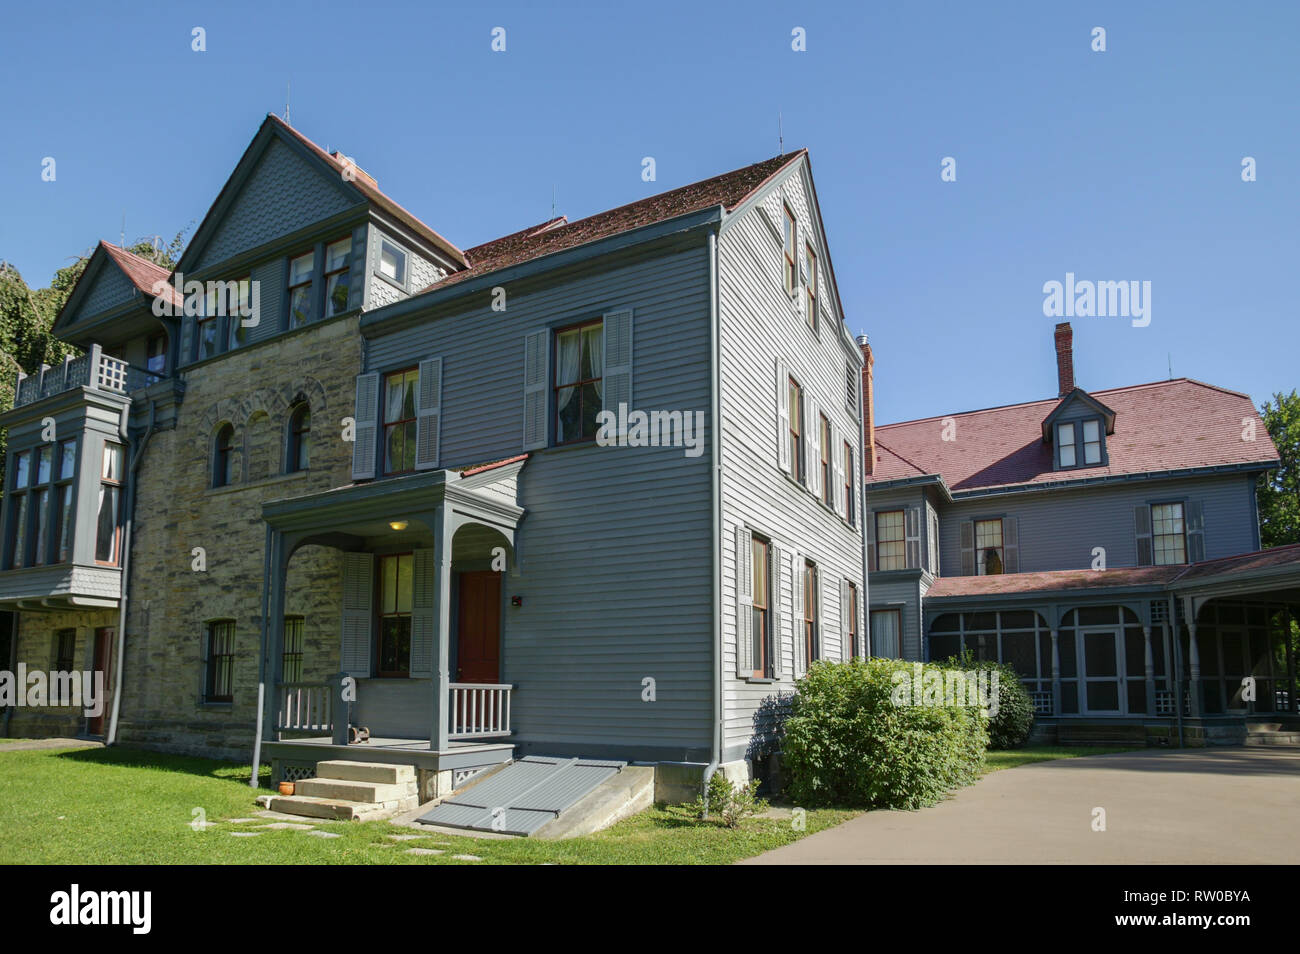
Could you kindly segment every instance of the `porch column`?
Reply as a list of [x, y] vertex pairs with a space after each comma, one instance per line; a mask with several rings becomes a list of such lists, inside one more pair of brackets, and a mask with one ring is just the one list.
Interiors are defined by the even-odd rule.
[[1195, 620], [1193, 611], [1188, 611], [1186, 623], [1189, 634], [1189, 676], [1190, 716], [1195, 717], [1201, 716], [1200, 656], [1197, 641], [1197, 624]]
[[267, 559], [269, 585], [265, 605], [266, 617], [264, 621], [266, 658], [265, 663], [266, 683], [264, 705], [263, 739], [274, 740], [279, 736], [276, 730], [283, 677], [283, 628], [288, 557], [285, 539], [281, 532], [272, 530], [269, 535]]
[[1155, 683], [1154, 660], [1151, 636], [1151, 628], [1149, 624], [1143, 624], [1145, 679], [1146, 709], [1148, 717], [1152, 717], [1156, 715], [1155, 696]]
[[1294, 610], [1289, 604], [1284, 607], [1282, 617], [1284, 641], [1286, 655], [1288, 679], [1288, 710], [1294, 713], [1300, 711], [1300, 706], [1296, 697], [1296, 661], [1291, 636], [1291, 624], [1296, 615]]
[[1061, 715], [1061, 692], [1058, 630], [1054, 627], [1050, 630], [1051, 648], [1051, 670], [1053, 705], [1053, 713], [1056, 717]]
[[433, 697], [430, 748], [435, 751], [444, 751], [448, 746], [448, 734], [450, 730], [449, 679], [450, 608], [451, 596], [450, 578], [452, 559], [451, 512], [445, 503], [437, 507], [434, 521], [434, 573], [436, 582], [433, 597], [433, 615], [435, 623], [435, 633], [432, 684]]

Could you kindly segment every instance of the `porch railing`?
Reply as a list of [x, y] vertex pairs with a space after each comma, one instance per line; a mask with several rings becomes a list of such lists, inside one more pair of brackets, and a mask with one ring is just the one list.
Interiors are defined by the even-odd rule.
[[39, 370], [31, 375], [20, 372], [15, 383], [14, 408], [20, 407], [78, 387], [89, 387], [96, 390], [125, 394], [147, 387], [161, 380], [160, 376], [116, 358], [103, 354], [98, 345], [92, 345], [86, 353], [76, 358], [67, 357], [62, 364], [52, 367], [43, 365]]
[[1047, 691], [1032, 691], [1030, 694], [1035, 714], [1042, 715], [1053, 715], [1053, 694], [1049, 689]]
[[448, 738], [454, 740], [477, 739], [507, 736], [511, 734], [510, 713], [512, 685], [503, 684], [453, 683], [449, 685], [450, 695], [450, 721]]
[[332, 702], [333, 695], [332, 687], [326, 683], [285, 683], [280, 685], [276, 724], [277, 731], [308, 731], [331, 732], [333, 723]]

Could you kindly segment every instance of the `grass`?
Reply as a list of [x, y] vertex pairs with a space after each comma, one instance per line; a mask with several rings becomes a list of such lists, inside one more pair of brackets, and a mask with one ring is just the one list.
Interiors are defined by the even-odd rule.
[[[297, 830], [260, 829], [273, 820], [256, 816], [255, 792], [248, 787], [248, 766], [116, 747], [108, 749], [0, 751], [0, 864], [461, 864], [453, 855], [475, 855], [487, 864], [724, 864], [781, 846], [854, 817], [859, 812], [846, 810], [808, 810], [804, 830], [797, 832], [788, 817], [749, 818], [735, 831], [691, 820], [672, 810], [653, 808], [594, 835], [561, 841], [521, 839], [482, 839], [431, 834], [416, 840], [397, 842], [387, 836], [420, 832], [386, 823], [303, 822], [340, 837], [322, 839]], [[1038, 747], [988, 753], [985, 773], [1038, 761], [1126, 751], [1127, 747]], [[406, 854], [409, 847], [440, 848], [442, 856]], [[191, 827], [196, 818], [217, 823], [200, 832]], [[234, 837], [237, 832], [258, 832], [257, 837]], [[263, 768], [262, 783], [269, 784], [269, 770]]]
[[[696, 823], [661, 808], [645, 811], [595, 835], [553, 842], [524, 839], [482, 839], [436, 835], [398, 843], [386, 836], [419, 832], [386, 823], [311, 822], [317, 829], [341, 835], [331, 839], [315, 837], [302, 831], [259, 829], [274, 819], [256, 817], [255, 793], [247, 786], [248, 766], [120, 748], [0, 752], [0, 864], [459, 864], [453, 854], [476, 855], [486, 863], [635, 864], [724, 864], [780, 846], [852, 818], [856, 811], [808, 810], [805, 831], [796, 831], [788, 818], [749, 818], [734, 832], [711, 823]], [[201, 832], [190, 827], [197, 808], [215, 825]], [[446, 853], [438, 856], [406, 854], [407, 847], [438, 848]], [[233, 837], [233, 831], [260, 831], [258, 837]], [[230, 818], [255, 818], [252, 822], [232, 824]]]

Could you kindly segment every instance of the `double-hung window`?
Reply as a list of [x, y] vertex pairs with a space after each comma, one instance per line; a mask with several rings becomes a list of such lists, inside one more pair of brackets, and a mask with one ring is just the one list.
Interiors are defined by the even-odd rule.
[[1064, 469], [1079, 466], [1095, 466], [1101, 464], [1103, 460], [1102, 446], [1103, 438], [1100, 419], [1094, 418], [1081, 421], [1056, 424], [1056, 441], [1059, 466]]
[[233, 701], [233, 685], [235, 624], [233, 620], [219, 620], [208, 623], [206, 637], [207, 647], [207, 660], [204, 701], [211, 703], [229, 703]]
[[382, 677], [409, 677], [410, 669], [413, 557], [411, 553], [380, 556], [378, 561], [379, 617], [378, 634], [378, 675]]
[[74, 500], [74, 482], [77, 440], [71, 439], [59, 442], [56, 465], [57, 469], [57, 484], [54, 491], [56, 511], [55, 522], [55, 562], [66, 562], [71, 558]]
[[1083, 454], [1085, 466], [1099, 464], [1102, 458], [1101, 451], [1101, 442], [1100, 421], [1096, 419], [1082, 421]]
[[771, 674], [771, 596], [769, 584], [770, 578], [770, 543], [755, 536], [752, 541], [753, 602], [752, 607], [753, 618], [752, 637], [753, 675], [757, 678], [764, 678]]
[[299, 401], [291, 411], [289, 440], [286, 457], [286, 472], [293, 473], [307, 470], [309, 465], [311, 418], [310, 406], [304, 401]]
[[289, 329], [295, 329], [312, 321], [312, 292], [315, 267], [314, 252], [309, 251], [290, 260], [287, 297], [289, 304]]
[[1005, 553], [1003, 535], [1003, 522], [1001, 518], [974, 521], [974, 531], [975, 553], [978, 575], [998, 575], [1004, 572]]
[[879, 511], [874, 514], [875, 527], [877, 571], [905, 569], [906, 563], [905, 515], [903, 510]]
[[854, 464], [854, 457], [852, 446], [846, 441], [843, 446], [844, 462], [844, 481], [845, 519], [851, 525], [856, 525], [856, 504], [854, 492], [854, 481], [855, 477]]
[[47, 563], [48, 554], [49, 527], [52, 471], [54, 445], [45, 445], [36, 451], [37, 458], [36, 471], [31, 498], [33, 513], [32, 519], [33, 523], [32, 559], [35, 566]]
[[76, 633], [75, 628], [59, 629], [55, 634], [56, 648], [54, 666], [54, 672], [72, 672], [75, 668], [75, 655]]
[[123, 477], [124, 455], [123, 445], [106, 441], [103, 448], [97, 517], [95, 558], [98, 563], [117, 565], [120, 559], [121, 532], [119, 523], [121, 504], [121, 486]]
[[817, 297], [818, 293], [817, 280], [817, 258], [811, 244], [805, 243], [804, 267], [806, 274], [805, 294], [806, 298], [806, 319], [811, 329], [815, 332], [817, 331]]
[[849, 658], [856, 658], [858, 646], [858, 591], [855, 583], [848, 581], [847, 588], [848, 601], [844, 611], [847, 613], [847, 624], [845, 628], [849, 643]]
[[226, 423], [219, 428], [215, 436], [213, 448], [212, 477], [212, 486], [216, 488], [228, 486], [233, 482], [233, 452], [234, 430], [233, 425]]
[[819, 589], [818, 568], [811, 562], [805, 562], [802, 575], [804, 616], [803, 625], [803, 634], [806, 664], [810, 664], [818, 659], [820, 650], [819, 627]]
[[303, 640], [305, 620], [303, 616], [286, 616], [284, 620], [284, 637], [282, 657], [282, 678], [285, 683], [301, 682], [303, 669]]
[[12, 501], [10, 507], [12, 531], [10, 544], [9, 563], [10, 568], [19, 568], [26, 565], [27, 555], [27, 526], [29, 518], [28, 502], [30, 494], [31, 467], [32, 453], [28, 451], [15, 453], [11, 491]]
[[1153, 545], [1153, 561], [1155, 565], [1174, 565], [1187, 563], [1186, 526], [1182, 502], [1151, 504], [1152, 541]]
[[406, 277], [406, 253], [390, 241], [385, 239], [380, 241], [379, 264], [379, 274], [399, 285], [405, 285]]
[[562, 444], [593, 440], [597, 432], [597, 417], [602, 408], [604, 388], [604, 319], [599, 320], [560, 330], [555, 334], [555, 374], [554, 401], [556, 421], [556, 444]]
[[789, 449], [791, 465], [791, 474], [796, 481], [803, 483], [807, 481], [803, 451], [804, 412], [802, 388], [792, 376], [788, 381]]
[[416, 395], [419, 378], [418, 368], [409, 368], [386, 375], [384, 393], [384, 471], [386, 475], [408, 473], [415, 470], [416, 439], [417, 435]]
[[228, 284], [231, 286], [226, 296], [227, 350], [234, 350], [246, 343], [247, 337], [247, 328], [244, 323], [246, 317], [251, 321], [253, 320], [251, 290], [252, 277], [246, 277]]
[[784, 283], [786, 293], [792, 298], [795, 296], [798, 276], [796, 258], [796, 221], [793, 213], [788, 206], [783, 206], [783, 233]]
[[351, 237], [345, 237], [326, 246], [325, 253], [325, 317], [333, 317], [348, 310], [350, 282], [349, 260], [351, 251]]
[[819, 414], [819, 421], [820, 485], [822, 502], [830, 507], [834, 507], [834, 496], [833, 453], [830, 424], [825, 415]]
[[870, 631], [871, 651], [874, 656], [886, 658], [899, 658], [901, 654], [901, 610], [896, 609], [872, 610], [870, 616]]

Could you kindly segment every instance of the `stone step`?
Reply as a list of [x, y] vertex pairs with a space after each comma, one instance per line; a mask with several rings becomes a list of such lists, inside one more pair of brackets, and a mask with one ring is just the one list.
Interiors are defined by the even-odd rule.
[[387, 784], [395, 784], [416, 781], [415, 770], [412, 765], [403, 765], [343, 760], [332, 760], [317, 762], [316, 773], [317, 778], [328, 778], [353, 781]]
[[1278, 732], [1260, 733], [1256, 732], [1248, 733], [1244, 743], [1248, 746], [1288, 746], [1300, 744], [1300, 732]]
[[401, 811], [411, 810], [418, 805], [418, 798], [414, 795], [388, 802], [378, 803], [359, 802], [345, 799], [296, 795], [272, 797], [268, 808], [272, 811], [292, 815], [331, 820], [362, 821], [382, 819]]
[[359, 781], [318, 776], [314, 779], [302, 779], [295, 784], [295, 795], [347, 800], [348, 801], [373, 804], [399, 800], [405, 797], [416, 795], [416, 784], [414, 780], [393, 784]]

